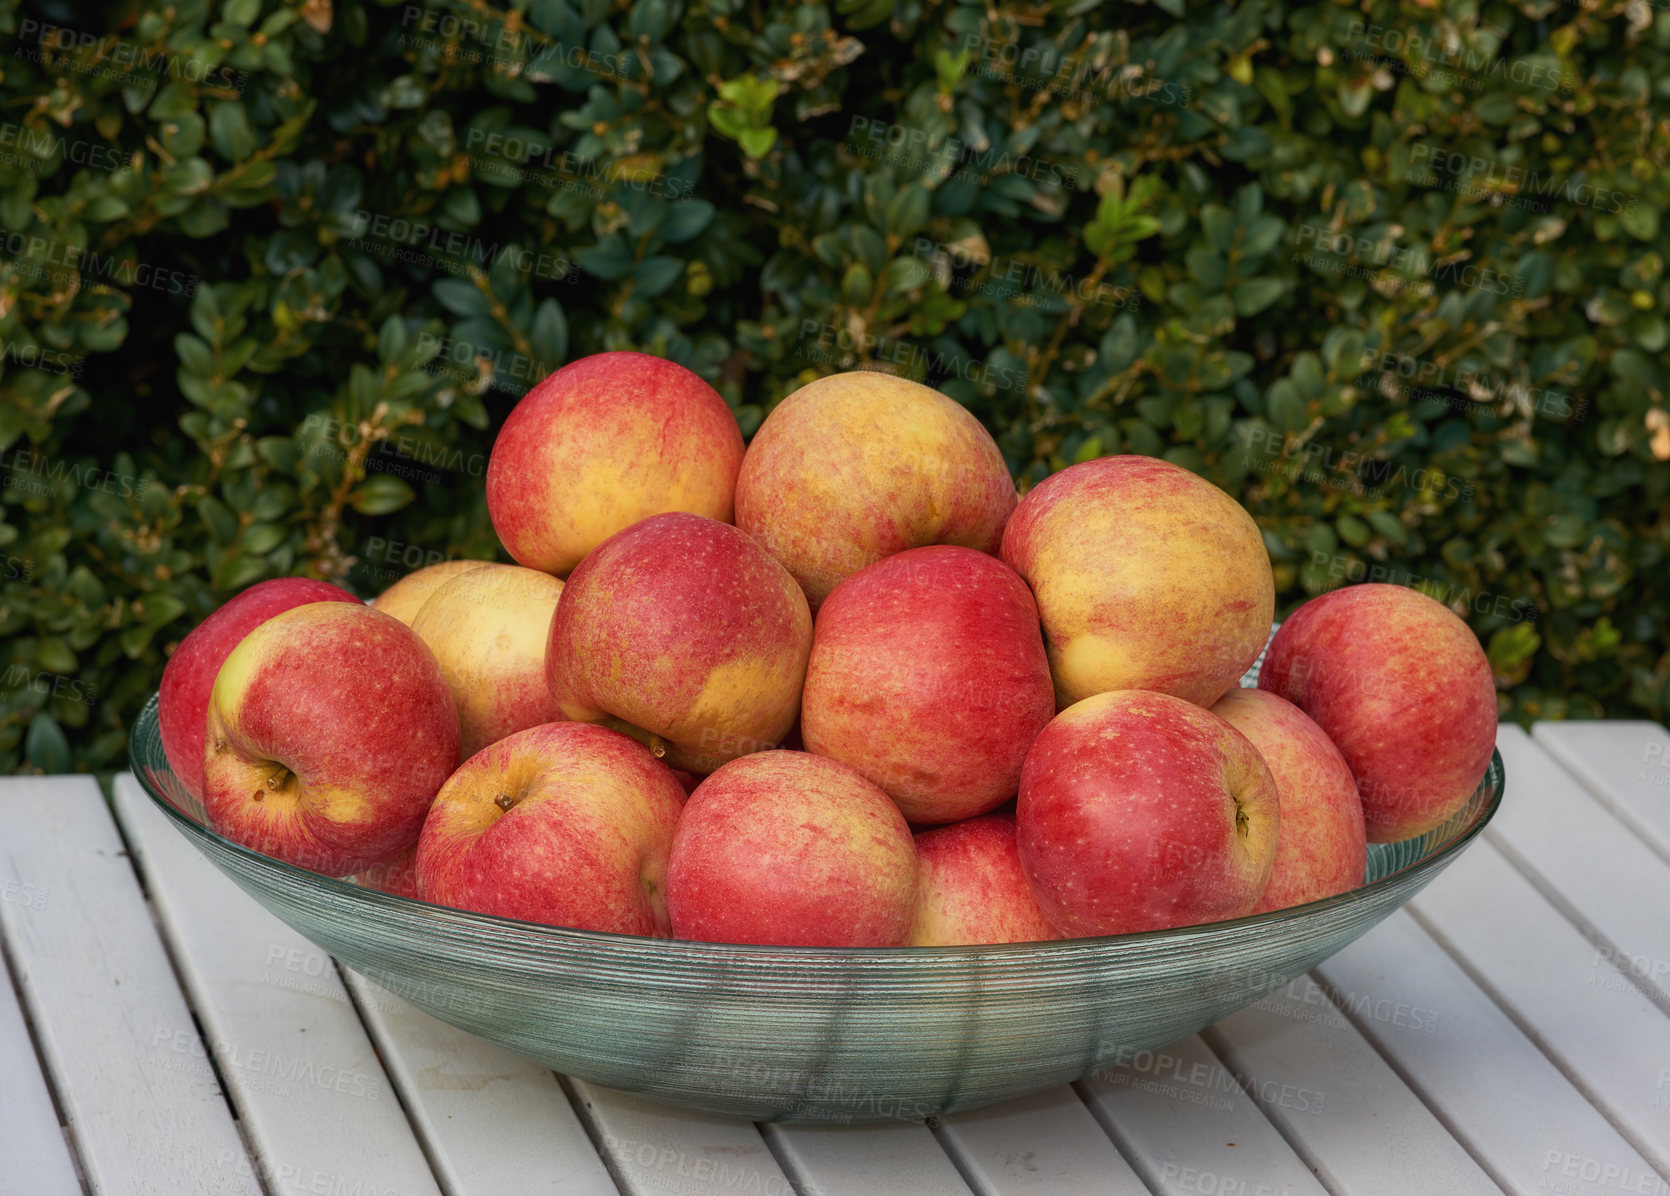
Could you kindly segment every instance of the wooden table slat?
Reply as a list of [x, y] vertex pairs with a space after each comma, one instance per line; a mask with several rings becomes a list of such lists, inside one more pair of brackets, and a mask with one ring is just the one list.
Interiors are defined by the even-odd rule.
[[122, 775], [115, 785], [115, 809], [139, 858], [162, 927], [174, 945], [179, 969], [191, 992], [222, 1076], [230, 1087], [267, 1184], [277, 1190], [372, 1190], [380, 1196], [439, 1196], [438, 1184], [331, 959], [228, 881], [168, 821], [130, 775]]
[[1508, 725], [1499, 729], [1498, 744], [1506, 768], [1508, 796], [1484, 834], [1604, 951], [1619, 957], [1636, 981], [1653, 994], [1661, 1007], [1670, 1010], [1670, 871], [1670, 864], [1544, 753], [1519, 727]]
[[1078, 1085], [1099, 1120], [1150, 1190], [1170, 1196], [1189, 1196], [1206, 1190], [1244, 1196], [1326, 1196], [1326, 1191], [1242, 1086], [1234, 1072], [1225, 1066], [1198, 1035], [1191, 1035], [1157, 1051], [1131, 1052]]
[[360, 1010], [449, 1196], [498, 1196], [510, 1192], [559, 1196], [614, 1196], [618, 1191], [551, 1070], [437, 1019], [350, 970], [344, 972]]
[[913, 1196], [969, 1196], [971, 1190], [924, 1122], [901, 1121], [866, 1125], [773, 1124], [761, 1127], [804, 1196], [873, 1196], [887, 1191]]
[[1496, 1196], [1501, 1190], [1420, 1098], [1330, 1000], [1310, 976], [1303, 976], [1203, 1032], [1201, 1037], [1238, 1076], [1291, 1145], [1332, 1192], [1360, 1196], [1408, 1196], [1412, 1193], [1442, 1193], [1446, 1196]]
[[1318, 967], [1318, 972], [1343, 1000], [1358, 1025], [1497, 1180], [1523, 1196], [1545, 1191], [1569, 1172], [1604, 1175], [1627, 1193], [1636, 1182], [1652, 1183], [1645, 1191], [1661, 1191], [1651, 1166], [1405, 911], [1400, 911]]
[[1663, 858], [1670, 859], [1670, 732], [1659, 724], [1643, 721], [1607, 721], [1538, 723], [1531, 734], [1534, 741], [1637, 834], [1654, 847]]
[[1583, 938], [1489, 842], [1481, 840], [1412, 903], [1411, 912], [1433, 937], [1484, 984], [1491, 995], [1607, 1116], [1661, 1171], [1670, 1160], [1670, 1020], [1620, 970]]
[[[0, 1079], [0, 1174], [0, 1196], [80, 1196], [82, 1188], [17, 997], [4, 956], [0, 953]], [[16, 889], [2, 889], [0, 900], [23, 904], [32, 903], [35, 895]]]
[[1034, 1192], [1043, 1196], [1146, 1196], [1148, 1190], [1072, 1087], [1062, 1086], [1043, 1093], [944, 1117], [936, 1134], [945, 1150], [983, 1196], [1020, 1196]]
[[741, 1196], [793, 1196], [794, 1189], [754, 1124], [701, 1114], [571, 1078], [567, 1082], [579, 1111], [623, 1196]]
[[260, 1185], [213, 1071], [105, 801], [91, 777], [11, 778], [0, 791], [0, 892], [11, 886], [43, 896], [37, 903], [0, 902], [0, 926], [47, 1065], [55, 1081], [85, 1177], [94, 1192], [113, 1196], [257, 1193]]

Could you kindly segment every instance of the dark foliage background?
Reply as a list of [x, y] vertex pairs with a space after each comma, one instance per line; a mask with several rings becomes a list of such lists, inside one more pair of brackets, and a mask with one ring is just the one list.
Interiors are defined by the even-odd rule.
[[481, 480], [495, 428], [532, 380], [582, 353], [634, 347], [686, 363], [721, 389], [749, 433], [774, 402], [813, 376], [843, 368], [890, 368], [943, 387], [987, 421], [1024, 486], [1075, 461], [1117, 451], [1165, 455], [1238, 494], [1264, 528], [1284, 609], [1327, 587], [1366, 577], [1418, 585], [1463, 611], [1490, 651], [1507, 717], [1663, 716], [1670, 701], [1666, 232], [1660, 217], [1670, 190], [1670, 10], [1645, 3], [1104, 3], [537, 0], [533, 3], [188, 0], [164, 5], [0, 5], [0, 653], [0, 765], [53, 771], [120, 767], [128, 726], [181, 635], [234, 591], [274, 574], [309, 572], [371, 594], [424, 562], [495, 553]]

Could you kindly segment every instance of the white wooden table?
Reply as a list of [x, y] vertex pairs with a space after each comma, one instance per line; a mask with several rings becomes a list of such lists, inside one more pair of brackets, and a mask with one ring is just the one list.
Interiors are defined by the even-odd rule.
[[1670, 1176], [1670, 734], [1654, 723], [1614, 722], [1502, 729], [1508, 798], [1486, 835], [1409, 907], [1304, 978], [1206, 1031], [1074, 1086], [934, 1122], [834, 1128], [747, 1125], [691, 1114], [560, 1076], [426, 1016], [339, 966], [227, 882], [168, 825], [128, 775], [116, 783], [115, 819], [90, 778], [0, 779], [0, 1194], [250, 1193], [379, 1196], [613, 1193], [701, 1196], [1180, 1193], [1220, 1196], [1512, 1193], [1667, 1196]]

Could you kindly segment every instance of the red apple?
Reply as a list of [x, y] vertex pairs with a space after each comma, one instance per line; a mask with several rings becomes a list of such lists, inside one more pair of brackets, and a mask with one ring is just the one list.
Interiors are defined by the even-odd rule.
[[813, 626], [803, 593], [780, 564], [737, 528], [692, 514], [672, 513], [646, 519], [602, 544], [572, 573], [551, 623], [545, 663], [547, 682], [564, 718], [605, 723], [643, 740], [671, 766], [696, 773], [711, 772], [727, 759], [780, 744], [796, 720]]
[[1019, 860], [1015, 818], [1008, 813], [993, 813], [915, 835], [918, 864], [918, 895], [916, 912], [908, 942], [909, 946], [946, 946], [1048, 940], [1059, 937], [1041, 911]]
[[969, 548], [932, 545], [891, 555], [840, 582], [818, 612], [802, 701], [802, 730], [807, 750], [850, 764], [889, 793], [912, 824], [951, 822], [991, 810], [1015, 795], [1027, 749], [1055, 713], [1053, 688], [1035, 604], [1024, 582], [999, 560]]
[[491, 520], [505, 548], [519, 563], [564, 577], [601, 542], [649, 516], [681, 510], [728, 523], [732, 518], [736, 477], [745, 450], [736, 419], [724, 400], [695, 373], [673, 362], [635, 352], [605, 352], [570, 363], [535, 386], [510, 413], [494, 445], [486, 472], [486, 494]]
[[1261, 533], [1251, 517], [1228, 494], [1184, 468], [1143, 456], [1113, 456], [1074, 465], [1044, 480], [1026, 495], [1005, 530], [1002, 556], [1034, 590], [1046, 634], [1059, 705], [1064, 707], [1096, 693], [1125, 689], [1155, 689], [1207, 707], [1237, 682], [1266, 644], [1273, 615], [1274, 581]]
[[486, 564], [448, 580], [433, 592], [410, 625], [436, 655], [458, 707], [464, 757], [512, 733], [561, 718], [545, 680], [544, 658], [550, 623], [564, 584], [547, 573], [518, 566]]
[[894, 552], [934, 544], [954, 544], [995, 554], [1017, 495], [1002, 454], [982, 424], [960, 403], [923, 385], [888, 374], [862, 371], [821, 377], [789, 395], [771, 411], [749, 445], [736, 485], [736, 522], [782, 562], [803, 588], [815, 611], [840, 580]]
[[805, 753], [783, 750], [758, 753], [730, 762], [704, 780], [688, 800], [674, 836], [667, 885], [668, 906], [675, 938], [781, 945], [881, 947], [904, 945], [911, 927], [916, 898], [916, 858], [911, 834], [903, 817], [884, 792], [840, 762]]
[[205, 755], [205, 807], [210, 826], [225, 837], [284, 861], [334, 876], [345, 876], [397, 858], [416, 838], [431, 800], [459, 761], [458, 715], [436, 659], [416, 634], [393, 617], [357, 603], [324, 602], [292, 608], [259, 625], [227, 658], [216, 679], [209, 706]]
[[1271, 643], [1260, 672], [1258, 687], [1287, 699], [1313, 719], [1339, 749], [1357, 781], [1369, 842], [1393, 842], [1422, 835], [1452, 817], [1476, 791], [1491, 758], [1498, 723], [1492, 666], [1467, 623], [1441, 603], [1410, 588], [1372, 582], [1348, 586], [1309, 600], [1284, 622]]
[[490, 745], [464, 763], [439, 791], [423, 827], [416, 856], [419, 891], [431, 902], [527, 921], [616, 933], [667, 937], [667, 858], [685, 794], [672, 773], [636, 741], [606, 728], [576, 723], [553, 723], [522, 730]]
[[1317, 725], [1300, 710], [1275, 694], [1252, 688], [1231, 689], [1210, 709], [1246, 735], [1262, 756], [1276, 784], [1281, 812], [1276, 856], [1268, 886], [1254, 912], [1282, 909], [1344, 892], [1364, 884], [1366, 868], [1366, 841], [1363, 809], [1351, 771], [1336, 746]]
[[430, 596], [439, 588], [456, 577], [489, 564], [485, 561], [469, 559], [455, 559], [420, 568], [396, 581], [373, 600], [370, 605], [410, 626]]
[[373, 866], [353, 878], [359, 885], [379, 891], [416, 900], [422, 899], [417, 883], [416, 864], [416, 841], [394, 860]]
[[204, 792], [203, 765], [206, 716], [214, 680], [226, 658], [252, 630], [280, 612], [308, 603], [327, 602], [361, 603], [354, 595], [329, 583], [308, 578], [290, 577], [264, 581], [249, 587], [218, 608], [184, 638], [169, 659], [162, 675], [158, 706], [159, 733], [170, 768], [190, 794], [201, 802]]
[[1279, 805], [1275, 782], [1260, 755], [1243, 734], [1209, 711], [1178, 698], [1150, 691], [1116, 691], [1087, 698], [1059, 714], [1040, 735], [1026, 761], [1016, 808], [1021, 862], [1047, 919], [1065, 937], [1112, 935], [1236, 918], [1253, 912], [1267, 883], [1277, 848]]

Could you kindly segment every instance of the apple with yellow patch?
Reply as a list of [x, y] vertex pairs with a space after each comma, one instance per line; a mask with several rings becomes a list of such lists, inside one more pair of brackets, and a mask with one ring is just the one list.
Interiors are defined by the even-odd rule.
[[187, 791], [200, 802], [204, 792], [204, 749], [207, 712], [214, 682], [227, 657], [250, 632], [278, 613], [298, 606], [319, 602], [360, 603], [356, 596], [330, 583], [314, 579], [286, 577], [256, 583], [226, 602], [183, 638], [169, 658], [161, 679], [158, 703], [158, 730], [170, 768]]
[[1276, 782], [1255, 747], [1242, 733], [1210, 711], [1167, 694], [1137, 690], [1097, 694], [1064, 710], [1044, 729], [1027, 757], [1017, 804], [1018, 844], [1022, 865], [1045, 916], [1064, 937], [1121, 934], [1242, 917], [1254, 911], [1268, 882], [1277, 849], [1280, 815]]
[[455, 559], [441, 562], [418, 569], [397, 580], [371, 602], [373, 607], [410, 626], [430, 596], [439, 588], [455, 578], [491, 563], [472, 559]]
[[544, 658], [551, 620], [563, 591], [563, 583], [549, 574], [519, 566], [487, 564], [453, 578], [433, 592], [410, 626], [436, 654], [458, 709], [465, 758], [511, 733], [561, 718], [545, 680]]
[[918, 889], [916, 912], [907, 946], [949, 946], [1049, 940], [1059, 937], [1039, 907], [1020, 861], [1014, 816], [1000, 811], [916, 834]]
[[955, 400], [916, 382], [875, 371], [860, 371], [819, 378], [787, 396], [770, 412], [750, 443], [736, 485], [736, 522], [786, 566], [816, 610], [839, 582], [869, 564], [903, 550], [937, 544], [959, 545], [995, 555], [1018, 496], [1000, 450], [982, 424]]
[[668, 906], [674, 937], [707, 941], [833, 947], [898, 947], [907, 941], [915, 910], [917, 858], [909, 826], [888, 796], [845, 764], [808, 753], [783, 750], [758, 753], [726, 764], [702, 782], [688, 800], [674, 836], [668, 872]]
[[1003, 536], [1002, 558], [1028, 582], [1036, 598], [1049, 647], [1058, 705], [1065, 707], [1097, 693], [1130, 689], [1155, 690], [1207, 707], [1238, 682], [1267, 642], [1274, 611], [1274, 579], [1259, 528], [1230, 495], [1185, 469], [1148, 456], [1114, 456], [1074, 465], [1044, 480], [1023, 498]]
[[1259, 675], [1258, 688], [1286, 698], [1309, 716], [1338, 748], [1358, 783], [1368, 842], [1395, 842], [1425, 834], [1455, 815], [1474, 794], [1489, 765], [1497, 732], [1496, 688], [1490, 663], [1476, 636], [1460, 617], [1432, 597], [1402, 586], [1368, 583], [1347, 586], [1308, 601], [1286, 619], [1272, 640]]
[[806, 749], [850, 764], [889, 793], [912, 824], [947, 823], [981, 814], [1014, 797], [1028, 748], [1055, 713], [1051, 678], [1034, 601], [1024, 582], [999, 560], [971, 548], [937, 545], [899, 552], [865, 568], [836, 587], [817, 615], [803, 696], [801, 726]]
[[696, 773], [711, 773], [727, 760], [779, 744], [795, 724], [812, 636], [812, 620], [804, 595], [783, 567], [738, 528], [692, 514], [672, 513], [651, 517], [614, 536], [593, 551], [571, 575], [551, 622], [545, 660], [546, 678], [563, 718], [606, 724], [643, 740], [672, 767]]
[[642, 744], [601, 726], [554, 722], [523, 730], [490, 745], [461, 765], [436, 796], [422, 829], [415, 856], [418, 891], [426, 901], [489, 914], [580, 929], [665, 937], [669, 934], [666, 883], [669, 852], [685, 795], [677, 780]]
[[648, 517], [667, 512], [687, 512], [726, 522], [732, 519], [736, 478], [745, 447], [736, 419], [722, 397], [696, 374], [676, 363], [642, 353], [619, 351], [591, 355], [555, 371], [531, 390], [510, 413], [493, 446], [486, 474], [486, 495], [491, 521], [507, 551], [521, 564], [563, 577], [604, 540]]
[[346, 876], [395, 859], [416, 840], [430, 802], [459, 761], [459, 717], [435, 656], [413, 631], [391, 616], [359, 604], [324, 602], [286, 610], [253, 630], [226, 659], [216, 679], [209, 706], [205, 755], [205, 808], [211, 829], [246, 847], [330, 876]]
[[1269, 768], [1276, 785], [1281, 812], [1277, 851], [1270, 879], [1255, 912], [1287, 908], [1347, 891], [1364, 884], [1367, 863], [1364, 812], [1355, 781], [1341, 752], [1315, 723], [1295, 706], [1272, 693], [1252, 688], [1231, 689], [1211, 709], [1251, 740]]

